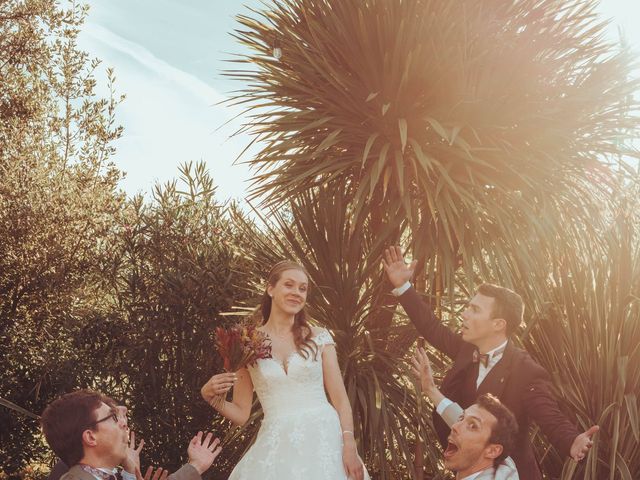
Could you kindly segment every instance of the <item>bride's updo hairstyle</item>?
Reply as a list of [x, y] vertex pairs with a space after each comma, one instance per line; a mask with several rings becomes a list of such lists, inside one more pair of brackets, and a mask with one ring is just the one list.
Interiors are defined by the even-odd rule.
[[[318, 352], [318, 347], [312, 338], [312, 330], [306, 319], [304, 307], [294, 316], [294, 323], [292, 329], [294, 340], [298, 353], [306, 359], [311, 355], [315, 358]], [[274, 287], [280, 279], [284, 271], [289, 270], [298, 270], [302, 272], [309, 278], [309, 274], [304, 267], [297, 263], [292, 261], [281, 261], [274, 265], [269, 273], [261, 304], [261, 311], [263, 319], [263, 325], [267, 322], [270, 316], [272, 305], [272, 299], [268, 293], [268, 286]]]

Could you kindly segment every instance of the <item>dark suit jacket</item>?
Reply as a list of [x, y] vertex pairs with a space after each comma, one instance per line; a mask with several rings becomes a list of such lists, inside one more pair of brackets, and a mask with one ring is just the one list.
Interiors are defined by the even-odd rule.
[[[550, 378], [546, 370], [533, 360], [527, 352], [508, 342], [502, 358], [490, 371], [476, 390], [478, 364], [473, 362], [474, 345], [466, 342], [439, 321], [431, 309], [419, 296], [414, 289], [412, 287], [398, 298], [420, 334], [436, 348], [454, 360], [453, 365], [444, 377], [441, 387], [441, 393], [465, 408], [473, 404], [478, 396], [487, 393], [493, 394], [515, 414], [519, 427], [519, 432], [514, 450], [511, 455], [516, 464], [521, 480], [541, 480], [542, 476], [529, 440], [529, 423], [534, 420], [561, 455], [569, 455], [571, 445], [579, 432], [560, 410], [551, 390]], [[434, 415], [434, 424], [440, 440], [445, 446], [450, 429], [438, 415]]]

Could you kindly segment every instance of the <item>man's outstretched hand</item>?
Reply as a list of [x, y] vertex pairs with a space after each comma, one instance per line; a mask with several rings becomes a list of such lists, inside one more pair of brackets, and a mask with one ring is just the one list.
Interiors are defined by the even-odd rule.
[[416, 267], [417, 261], [413, 261], [409, 264], [405, 263], [404, 257], [399, 246], [393, 246], [385, 250], [384, 258], [382, 260], [383, 266], [392, 285], [396, 288], [400, 287], [412, 278]]
[[200, 431], [191, 441], [188, 448], [189, 463], [202, 475], [212, 464], [215, 459], [219, 454], [222, 448], [219, 446], [220, 440], [217, 438], [213, 439], [213, 435], [210, 431], [203, 440], [203, 432]]
[[159, 467], [154, 471], [153, 467], [149, 466], [143, 478], [138, 478], [138, 480], [166, 480], [169, 474], [169, 471], [160, 467]]
[[570, 452], [570, 456], [577, 462], [585, 458], [586, 455], [592, 446], [593, 444], [592, 438], [594, 434], [598, 432], [600, 426], [594, 425], [586, 431], [576, 437], [571, 447]]

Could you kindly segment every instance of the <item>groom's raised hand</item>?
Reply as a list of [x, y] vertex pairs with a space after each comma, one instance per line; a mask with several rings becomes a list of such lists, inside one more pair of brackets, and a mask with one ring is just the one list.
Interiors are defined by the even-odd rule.
[[384, 250], [385, 252], [382, 262], [386, 273], [392, 285], [397, 288], [410, 281], [413, 276], [417, 262], [414, 260], [409, 264], [405, 263], [404, 257], [399, 246], [393, 246]]

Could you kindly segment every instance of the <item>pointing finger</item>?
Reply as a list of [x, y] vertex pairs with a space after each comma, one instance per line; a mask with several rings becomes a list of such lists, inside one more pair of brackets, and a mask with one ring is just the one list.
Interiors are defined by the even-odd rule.
[[589, 438], [599, 431], [599, 426], [597, 425], [593, 425], [595, 426], [590, 427], [585, 433]]

